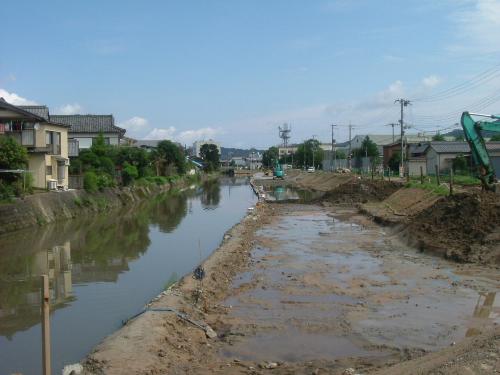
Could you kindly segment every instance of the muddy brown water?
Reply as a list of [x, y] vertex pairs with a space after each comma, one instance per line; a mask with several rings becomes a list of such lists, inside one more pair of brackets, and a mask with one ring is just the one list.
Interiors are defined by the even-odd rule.
[[282, 212], [275, 221], [259, 230], [257, 243], [252, 252], [253, 268], [234, 280], [232, 294], [224, 303], [230, 311], [226, 320], [229, 328], [230, 345], [224, 346], [219, 353], [224, 357], [260, 362], [267, 361], [301, 362], [316, 359], [332, 360], [347, 357], [366, 358], [396, 358], [401, 352], [416, 353], [439, 350], [500, 322], [500, 302], [496, 296], [500, 283], [498, 272], [494, 270], [463, 266], [407, 248], [379, 227], [369, 222], [352, 211], [338, 208], [333, 210], [303, 205], [281, 206]]
[[41, 353], [41, 330], [39, 322], [39, 275], [48, 273], [50, 280], [53, 365], [54, 373], [60, 373], [63, 365], [77, 362], [107, 335], [120, 328], [121, 322], [139, 311], [148, 301], [181, 276], [190, 272], [219, 245], [225, 231], [241, 220], [249, 207], [255, 204], [255, 197], [246, 179], [223, 179], [222, 181], [177, 193], [157, 197], [133, 209], [113, 212], [83, 220], [75, 220], [0, 237], [0, 374], [22, 373], [26, 375], [40, 373]]

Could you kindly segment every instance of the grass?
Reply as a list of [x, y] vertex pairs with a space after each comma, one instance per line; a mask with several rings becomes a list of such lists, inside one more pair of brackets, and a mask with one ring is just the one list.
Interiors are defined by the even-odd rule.
[[442, 185], [437, 185], [436, 183], [432, 183], [424, 182], [424, 185], [419, 182], [410, 181], [410, 182], [405, 185], [408, 188], [417, 188], [425, 190], [430, 191], [436, 194], [436, 195], [445, 196], [449, 195], [449, 188]]
[[[468, 175], [453, 175], [453, 181], [454, 185], [469, 186], [473, 186], [478, 185], [478, 187], [481, 183], [479, 179], [475, 177]], [[429, 176], [424, 176], [424, 183], [432, 184], [437, 185], [437, 180], [436, 176], [431, 176], [427, 175]], [[440, 175], [440, 183], [450, 183], [450, 175]], [[414, 182], [420, 184], [420, 177], [416, 176], [412, 176], [410, 179], [410, 182]]]

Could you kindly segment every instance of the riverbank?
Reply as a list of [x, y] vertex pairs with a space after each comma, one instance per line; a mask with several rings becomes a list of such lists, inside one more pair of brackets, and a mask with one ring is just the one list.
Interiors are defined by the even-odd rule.
[[[242, 221], [227, 232], [220, 246], [202, 265], [205, 275], [202, 284], [194, 279], [191, 273], [184, 276], [181, 280], [170, 287], [147, 305], [144, 313], [131, 320], [122, 328], [104, 340], [83, 362], [86, 374], [113, 374], [134, 373], [138, 374], [169, 373], [190, 373], [189, 367], [196, 373], [212, 373], [213, 368], [210, 364], [210, 355], [214, 355], [215, 344], [219, 341], [216, 337], [224, 337], [224, 324], [219, 314], [227, 308], [219, 304], [227, 294], [235, 276], [247, 267], [256, 231], [271, 220], [273, 208], [258, 203]], [[201, 328], [186, 319], [186, 317], [205, 328]], [[180, 311], [183, 317], [170, 310]], [[214, 329], [215, 338], [212, 333]]]
[[[462, 265], [419, 253], [403, 245], [397, 238], [381, 231], [380, 227], [352, 208], [338, 206], [258, 204], [243, 221], [227, 233], [221, 246], [203, 264], [206, 275], [201, 285], [189, 274], [147, 306], [148, 310], [101, 343], [84, 361], [86, 374], [151, 374], [160, 373], [183, 374], [352, 374], [356, 373], [427, 374], [438, 369], [444, 374], [459, 373], [468, 368], [477, 369], [473, 374], [486, 374], [499, 365], [498, 309], [494, 301], [499, 282], [496, 271], [476, 265]], [[425, 372], [405, 364], [408, 359], [426, 363]], [[451, 348], [468, 336], [474, 337]], [[187, 316], [202, 328], [188, 321]], [[452, 359], [459, 353], [461, 360]]]
[[135, 204], [147, 198], [176, 189], [180, 189], [195, 183], [201, 182], [216, 178], [216, 175], [202, 175], [201, 180], [195, 180], [190, 176], [186, 176], [168, 184], [162, 185], [137, 186], [118, 188], [106, 188], [101, 191], [90, 193], [84, 190], [75, 190], [39, 193], [27, 196], [22, 199], [16, 199], [13, 203], [0, 204], [0, 235], [35, 226], [40, 226], [58, 221], [74, 219], [86, 215], [109, 211], [118, 208]]

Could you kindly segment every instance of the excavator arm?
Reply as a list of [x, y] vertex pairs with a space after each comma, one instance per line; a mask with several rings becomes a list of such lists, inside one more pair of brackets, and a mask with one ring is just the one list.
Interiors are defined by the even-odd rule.
[[[489, 131], [500, 132], [500, 116], [494, 115], [485, 115], [466, 112], [462, 112], [461, 123], [464, 132], [465, 138], [469, 144], [474, 164], [477, 168], [478, 176], [485, 190], [494, 191], [496, 186], [496, 177], [486, 146], [484, 139], [481, 132], [484, 131]], [[495, 121], [475, 121], [472, 116], [489, 117]]]

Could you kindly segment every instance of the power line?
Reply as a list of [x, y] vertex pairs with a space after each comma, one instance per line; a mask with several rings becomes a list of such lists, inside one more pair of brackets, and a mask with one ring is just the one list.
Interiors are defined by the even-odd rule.
[[470, 79], [437, 93], [422, 97], [414, 99], [413, 101], [424, 102], [430, 102], [442, 100], [458, 95], [478, 86], [486, 81], [491, 80], [499, 76], [500, 72], [500, 64], [498, 64], [482, 72]]

